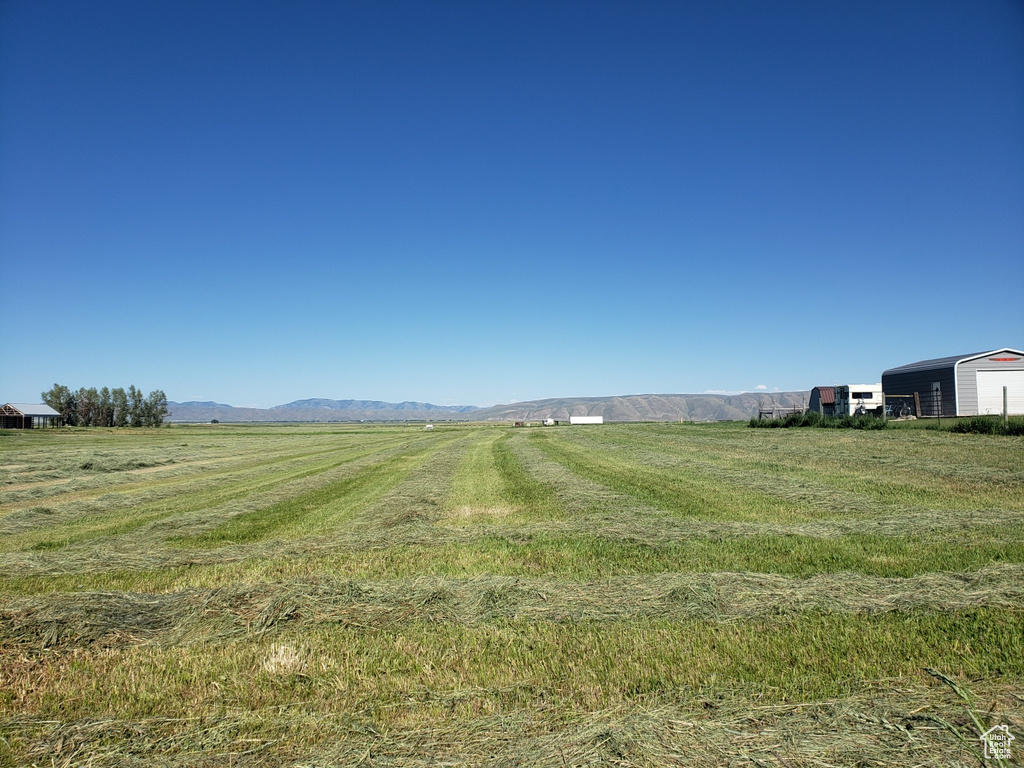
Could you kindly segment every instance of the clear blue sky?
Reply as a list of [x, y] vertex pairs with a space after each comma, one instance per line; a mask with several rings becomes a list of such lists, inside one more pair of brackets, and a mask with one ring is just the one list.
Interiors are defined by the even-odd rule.
[[170, 399], [267, 406], [307, 397], [409, 400], [479, 405], [555, 396], [805, 389], [821, 383], [877, 381], [884, 369], [920, 359], [1024, 344], [1024, 6], [1019, 0], [862, 2], [289, 2], [0, 0], [0, 267], [2, 271], [0, 401], [34, 401], [50, 385], [162, 387]]

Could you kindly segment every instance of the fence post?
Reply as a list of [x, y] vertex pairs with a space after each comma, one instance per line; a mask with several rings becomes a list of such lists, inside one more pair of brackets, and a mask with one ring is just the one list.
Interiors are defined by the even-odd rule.
[[1003, 385], [1003, 414], [1004, 430], [1008, 425], [1008, 387]]

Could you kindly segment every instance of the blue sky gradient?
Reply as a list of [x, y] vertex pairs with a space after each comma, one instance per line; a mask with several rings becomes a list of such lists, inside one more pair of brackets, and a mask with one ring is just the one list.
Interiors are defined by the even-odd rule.
[[1024, 2], [388, 2], [150, 2], [0, 0], [0, 264], [6, 277], [0, 312], [7, 347], [27, 339], [30, 353], [3, 356], [0, 401], [34, 401], [51, 384], [162, 387], [170, 399], [267, 406], [313, 396], [480, 405], [556, 396], [806, 389], [819, 384], [878, 381], [883, 369], [921, 359], [1024, 343]]

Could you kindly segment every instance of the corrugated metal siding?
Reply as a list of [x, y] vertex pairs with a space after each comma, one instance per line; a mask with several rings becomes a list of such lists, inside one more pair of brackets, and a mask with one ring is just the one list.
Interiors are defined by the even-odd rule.
[[[977, 383], [977, 371], [1024, 370], [1024, 352], [1007, 348], [987, 353], [982, 357], [961, 362], [957, 367], [958, 399], [958, 415], [979, 415], [979, 401]], [[995, 360], [990, 358], [1011, 358], [1016, 357], [1019, 359]]]
[[990, 357], [1013, 356], [1024, 356], [1024, 352], [1008, 348], [916, 362], [884, 371], [882, 377], [883, 389], [887, 395], [895, 395], [920, 393], [924, 415], [937, 415], [929, 411], [932, 382], [940, 381], [942, 392], [942, 415], [978, 415], [977, 370], [1000, 370], [999, 363], [1007, 364], [1013, 361], [990, 361]]
[[942, 367], [931, 369], [922, 369], [899, 373], [885, 372], [882, 377], [883, 391], [888, 395], [911, 395], [919, 392], [923, 415], [930, 416], [938, 415], [932, 407], [932, 382], [940, 382], [942, 393], [942, 415], [951, 416], [956, 414], [955, 395], [956, 387], [953, 362], [945, 363]]
[[957, 366], [956, 372], [957, 384], [957, 415], [978, 415], [978, 394], [976, 376], [976, 369], [967, 364]]

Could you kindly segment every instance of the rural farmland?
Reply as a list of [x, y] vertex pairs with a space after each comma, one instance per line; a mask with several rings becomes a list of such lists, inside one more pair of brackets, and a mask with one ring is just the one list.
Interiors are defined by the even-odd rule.
[[908, 429], [870, 431], [748, 429], [743, 424], [660, 424], [513, 429], [497, 425], [380, 426], [340, 425], [178, 425], [161, 429], [64, 429], [0, 433], [0, 765], [113, 766], [638, 766], [983, 765], [980, 731], [1001, 724], [1024, 740], [1024, 439]]

